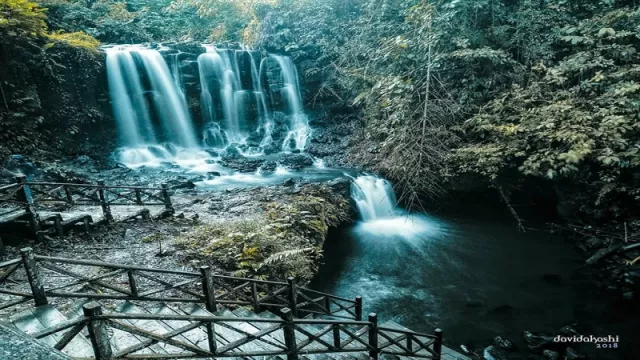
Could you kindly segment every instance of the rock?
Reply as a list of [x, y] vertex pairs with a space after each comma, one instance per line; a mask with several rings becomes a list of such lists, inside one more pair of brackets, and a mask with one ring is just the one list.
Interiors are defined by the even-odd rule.
[[327, 185], [334, 190], [341, 192], [349, 192], [350, 190], [350, 186], [351, 182], [348, 179], [344, 178], [338, 178], [328, 181]]
[[506, 350], [510, 350], [514, 347], [513, 346], [512, 342], [508, 340], [503, 338], [500, 336], [496, 336], [494, 339], [494, 344], [499, 347]]
[[76, 163], [80, 165], [87, 165], [93, 161], [89, 156], [85, 155], [79, 155], [75, 160]]
[[196, 186], [193, 182], [189, 180], [183, 181], [176, 180], [172, 180], [168, 182], [167, 183], [171, 189], [192, 189], [196, 187]]
[[295, 180], [293, 178], [289, 178], [285, 180], [282, 185], [287, 187], [294, 186], [295, 184]]
[[626, 300], [633, 300], [634, 296], [634, 292], [632, 291], [628, 291], [623, 293], [623, 298]]
[[218, 172], [214, 171], [210, 172], [208, 172], [207, 175], [207, 179], [211, 179], [216, 177], [220, 177], [222, 175]]
[[545, 348], [553, 348], [555, 344], [553, 340], [553, 337], [540, 335], [536, 335], [528, 331], [525, 331], [524, 334], [525, 341], [527, 342], [529, 348], [533, 351], [539, 352]]
[[486, 347], [483, 352], [483, 359], [488, 360], [508, 360], [508, 357], [506, 353], [502, 350], [492, 345]]
[[595, 237], [591, 237], [585, 241], [585, 246], [589, 249], [594, 249], [599, 248], [603, 246], [603, 241]]
[[125, 241], [131, 241], [134, 239], [135, 235], [134, 231], [130, 229], [126, 229], [123, 237]]
[[546, 359], [552, 360], [556, 360], [560, 359], [560, 355], [558, 352], [550, 350], [549, 351], [548, 349], [543, 351], [543, 357]]
[[578, 353], [574, 348], [568, 347], [565, 351], [565, 360], [581, 360], [588, 359], [586, 358], [588, 357], [583, 354]]

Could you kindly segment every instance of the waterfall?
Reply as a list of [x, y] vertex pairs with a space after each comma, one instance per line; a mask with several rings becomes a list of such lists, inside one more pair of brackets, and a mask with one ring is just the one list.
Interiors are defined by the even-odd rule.
[[283, 84], [281, 91], [283, 96], [286, 100], [290, 119], [289, 132], [282, 145], [283, 151], [299, 150], [304, 151], [310, 135], [310, 128], [308, 122], [308, 118], [304, 112], [301, 99], [302, 99], [299, 87], [299, 82], [297, 70], [295, 66], [290, 58], [276, 55], [272, 55], [281, 68]]
[[351, 195], [355, 202], [363, 221], [368, 221], [392, 217], [398, 214], [398, 210], [396, 207], [396, 199], [391, 184], [386, 180], [370, 175], [358, 176], [352, 183], [351, 188]]
[[229, 142], [242, 143], [245, 136], [241, 133], [241, 128], [244, 124], [243, 93], [237, 68], [234, 64], [236, 61], [229, 56], [229, 51], [219, 51], [213, 47], [209, 46], [205, 46], [206, 52], [198, 56], [197, 60], [200, 74], [201, 88], [201, 98], [203, 111], [207, 121], [210, 123], [216, 123], [214, 99], [215, 86], [211, 85], [217, 85], [220, 98], [223, 115], [224, 127]]
[[184, 96], [180, 88], [177, 87], [173, 79], [166, 62], [158, 51], [149, 49], [137, 49], [135, 51], [140, 57], [146, 71], [154, 94], [153, 99], [156, 109], [162, 120], [162, 123], [169, 140], [186, 148], [197, 148], [198, 144], [193, 127], [192, 121], [188, 111]]
[[115, 117], [125, 146], [138, 146], [145, 143], [145, 137], [148, 142], [155, 143], [155, 136], [152, 129], [149, 111], [144, 98], [144, 92], [140, 80], [140, 75], [135, 65], [134, 59], [131, 52], [117, 48], [111, 48], [106, 50], [107, 58], [106, 62], [110, 97]]

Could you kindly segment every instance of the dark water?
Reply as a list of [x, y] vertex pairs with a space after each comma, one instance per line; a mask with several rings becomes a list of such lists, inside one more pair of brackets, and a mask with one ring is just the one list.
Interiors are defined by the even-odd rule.
[[[430, 332], [438, 326], [444, 330], [446, 344], [457, 349], [461, 343], [473, 348], [489, 345], [495, 335], [505, 336], [524, 349], [523, 331], [549, 332], [579, 320], [578, 329], [586, 335], [619, 335], [621, 343], [618, 350], [597, 350], [593, 344], [582, 344], [576, 348], [589, 354], [591, 359], [640, 359], [638, 344], [638, 311], [614, 302], [593, 288], [583, 266], [584, 261], [575, 249], [563, 239], [546, 232], [519, 232], [508, 219], [492, 219], [482, 214], [474, 220], [425, 217], [413, 224], [389, 223], [363, 229], [361, 225], [333, 232], [325, 246], [325, 262], [311, 288], [349, 298], [362, 294], [366, 313], [377, 312], [382, 321], [393, 320], [417, 331]], [[389, 232], [392, 227], [422, 228], [420, 235], [397, 236]]]

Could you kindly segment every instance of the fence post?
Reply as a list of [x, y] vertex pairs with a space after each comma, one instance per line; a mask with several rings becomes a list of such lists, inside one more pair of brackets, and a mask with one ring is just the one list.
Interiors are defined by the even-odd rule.
[[295, 332], [295, 325], [293, 321], [293, 316], [292, 311], [288, 308], [283, 308], [281, 311], [281, 316], [285, 322], [283, 330], [284, 334], [285, 345], [287, 349], [287, 360], [297, 360], [297, 348]]
[[138, 205], [143, 205], [141, 194], [141, 190], [137, 188], [135, 189], [134, 189], [136, 201], [137, 206]]
[[73, 195], [73, 194], [69, 186], [68, 185], [64, 185], [64, 190], [66, 197], [67, 202], [72, 205], [74, 204]]
[[110, 222], [114, 220], [114, 219], [111, 212], [109, 204], [108, 204], [104, 189], [105, 185], [104, 181], [98, 181], [98, 187], [99, 185], [98, 192], [100, 201], [104, 218], [107, 222]]
[[368, 317], [369, 325], [369, 329], [368, 336], [369, 344], [371, 348], [369, 354], [370, 359], [377, 360], [379, 352], [378, 339], [378, 321], [376, 313], [370, 313]]
[[[217, 304], [215, 294], [215, 287], [213, 279], [212, 269], [208, 266], [203, 266], [199, 269], [201, 270], [203, 291], [205, 299], [205, 305], [208, 312], [215, 313], [217, 310]], [[207, 336], [210, 353], [215, 354], [217, 350], [217, 346], [215, 328], [215, 323], [211, 321], [206, 323]]]
[[133, 270], [128, 270], [130, 271], [127, 271], [129, 285], [132, 296], [136, 297], [140, 295], [139, 294], [136, 281]]
[[102, 310], [99, 303], [91, 302], [82, 306], [84, 315], [88, 320], [87, 326], [89, 335], [94, 352], [96, 360], [107, 360], [112, 359], [112, 351], [109, 339], [109, 335], [104, 320], [97, 320], [93, 318], [102, 315]]
[[361, 321], [362, 319], [362, 309], [363, 311], [362, 302], [362, 296], [356, 296], [355, 301], [355, 305], [354, 309], [355, 315], [355, 320], [357, 321]]
[[329, 296], [324, 296], [324, 300], [325, 304], [326, 312], [327, 315], [331, 315], [331, 300]]
[[441, 355], [443, 342], [443, 334], [442, 329], [438, 328], [436, 329], [435, 330], [435, 336], [436, 338], [433, 347], [434, 351], [436, 355], [436, 359], [441, 359]]
[[24, 175], [20, 175], [15, 177], [16, 184], [20, 184], [21, 188], [17, 193], [17, 197], [18, 202], [22, 202], [26, 204], [24, 208], [28, 220], [30, 229], [35, 236], [38, 242], [42, 241], [42, 236], [39, 231], [40, 229], [39, 219], [34, 207], [34, 201], [32, 195], [31, 190], [27, 182], [27, 177]]
[[288, 291], [288, 295], [289, 307], [291, 311], [293, 317], [298, 317], [297, 300], [297, 291], [296, 282], [294, 277], [288, 277], [287, 280], [289, 287]]
[[167, 183], [163, 183], [161, 184], [162, 190], [162, 195], [164, 203], [166, 210], [170, 212], [173, 215], [174, 211], [168, 189], [168, 185]]
[[252, 300], [252, 306], [255, 312], [257, 313], [261, 311], [261, 309], [259, 303], [259, 296], [257, 288], [257, 284], [254, 282], [252, 282], [251, 290]]
[[48, 303], [44, 289], [43, 285], [40, 278], [36, 262], [34, 253], [32, 248], [24, 248], [20, 250], [22, 259], [33, 296], [34, 296], [35, 305], [38, 306], [47, 305]]
[[203, 266], [199, 269], [201, 270], [203, 291], [205, 299], [205, 303], [207, 311], [213, 313], [217, 311], [217, 303], [215, 295], [215, 287], [213, 279], [212, 269], [208, 266]]

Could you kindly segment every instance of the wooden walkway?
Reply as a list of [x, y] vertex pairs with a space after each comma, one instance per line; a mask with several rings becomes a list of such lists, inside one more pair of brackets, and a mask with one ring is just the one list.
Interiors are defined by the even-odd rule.
[[[144, 359], [179, 358], [214, 358], [223, 357], [242, 358], [273, 357], [290, 360], [298, 359], [323, 360], [328, 355], [334, 359], [356, 360], [361, 355], [377, 360], [380, 355], [392, 355], [408, 359], [468, 359], [443, 346], [442, 332], [438, 329], [432, 334], [417, 333], [391, 322], [378, 324], [377, 314], [370, 314], [363, 320], [361, 297], [346, 299], [298, 286], [292, 277], [286, 283], [216, 275], [206, 266], [198, 272], [177, 271], [91, 261], [38, 256], [29, 248], [22, 250], [22, 258], [0, 263], [0, 309], [10, 309], [33, 302], [36, 306], [11, 317], [14, 326], [49, 345], [74, 357], [103, 359], [128, 358]], [[64, 315], [50, 303], [72, 298], [76, 305]]]

